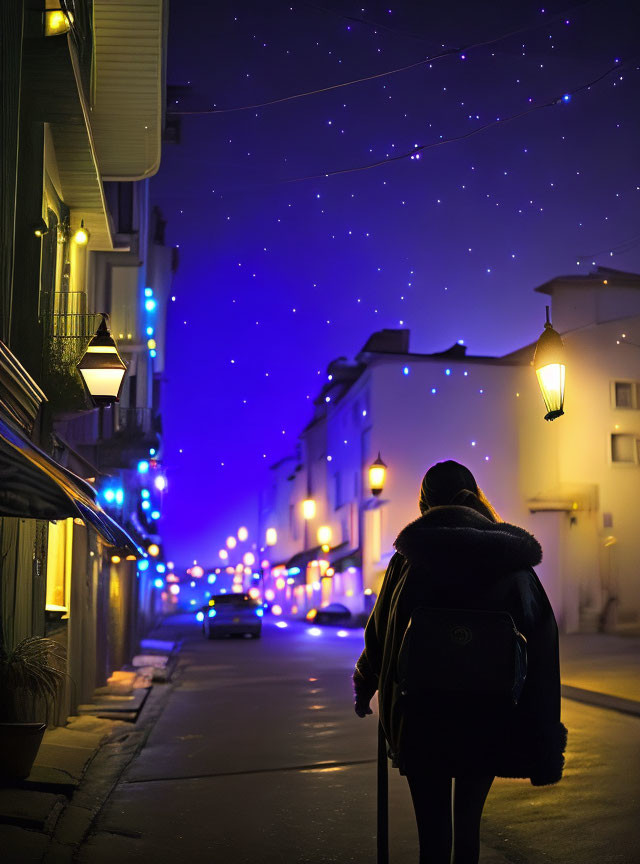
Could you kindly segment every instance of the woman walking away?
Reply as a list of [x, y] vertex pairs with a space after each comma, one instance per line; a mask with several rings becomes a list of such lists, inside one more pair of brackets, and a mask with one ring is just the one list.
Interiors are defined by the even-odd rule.
[[554, 784], [562, 778], [567, 731], [560, 721], [560, 684], [557, 625], [548, 598], [532, 567], [541, 562], [542, 550], [536, 539], [521, 528], [501, 521], [465, 466], [450, 460], [432, 466], [423, 479], [419, 504], [422, 516], [401, 530], [376, 603], [365, 630], [365, 647], [354, 672], [355, 709], [359, 718], [371, 713], [369, 703], [377, 689], [380, 719], [394, 764], [407, 777], [417, 820], [421, 864], [477, 864], [479, 857], [479, 831], [483, 807], [494, 777], [528, 778], [534, 786]]

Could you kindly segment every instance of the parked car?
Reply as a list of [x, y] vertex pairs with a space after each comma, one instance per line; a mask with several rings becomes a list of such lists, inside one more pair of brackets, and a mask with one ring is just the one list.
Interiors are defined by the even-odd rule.
[[249, 635], [254, 638], [260, 638], [262, 627], [262, 619], [264, 611], [261, 603], [246, 594], [235, 594], [220, 594], [212, 596], [208, 604], [200, 610], [203, 614], [202, 626], [204, 635], [210, 639], [224, 636], [239, 635]]
[[318, 609], [312, 609], [307, 614], [307, 620], [312, 621], [314, 624], [335, 625], [343, 624], [351, 620], [351, 613], [349, 609], [340, 603], [331, 603]]

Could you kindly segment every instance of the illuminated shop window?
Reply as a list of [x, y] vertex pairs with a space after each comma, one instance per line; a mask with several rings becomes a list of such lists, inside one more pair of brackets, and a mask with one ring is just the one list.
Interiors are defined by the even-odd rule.
[[72, 561], [73, 533], [73, 519], [70, 518], [49, 523], [48, 534], [47, 566], [46, 581], [46, 609], [51, 610], [68, 609]]

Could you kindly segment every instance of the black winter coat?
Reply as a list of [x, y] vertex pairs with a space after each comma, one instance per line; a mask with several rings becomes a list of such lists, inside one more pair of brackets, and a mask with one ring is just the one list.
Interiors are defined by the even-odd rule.
[[[540, 562], [542, 554], [538, 541], [525, 530], [505, 522], [496, 523], [467, 506], [443, 506], [434, 508], [402, 530], [395, 543], [397, 551], [390, 562], [376, 604], [365, 629], [365, 648], [353, 673], [357, 700], [367, 703], [378, 689], [380, 717], [394, 762], [401, 772], [428, 771], [454, 776], [484, 775], [529, 778], [534, 786], [551, 784], [561, 780], [568, 731], [560, 721], [560, 688], [558, 630], [550, 602], [532, 567]], [[429, 702], [412, 707], [401, 694], [396, 668], [401, 641], [414, 608], [419, 605], [438, 607], [508, 611], [527, 640], [528, 667], [525, 687], [518, 705], [496, 717], [487, 714], [480, 702], [468, 696], [454, 705], [452, 695], [433, 693]]]

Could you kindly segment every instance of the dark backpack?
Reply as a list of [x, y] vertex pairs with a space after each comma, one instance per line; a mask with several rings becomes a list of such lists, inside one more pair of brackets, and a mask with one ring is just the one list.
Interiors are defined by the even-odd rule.
[[398, 659], [398, 679], [403, 696], [423, 695], [433, 691], [454, 693], [461, 697], [482, 695], [488, 704], [517, 706], [524, 687], [527, 671], [526, 639], [518, 630], [510, 614], [505, 611], [446, 609], [420, 606], [414, 609], [402, 641]]

